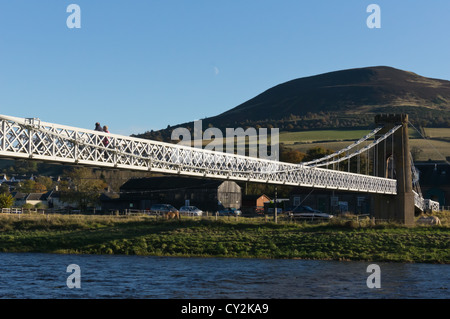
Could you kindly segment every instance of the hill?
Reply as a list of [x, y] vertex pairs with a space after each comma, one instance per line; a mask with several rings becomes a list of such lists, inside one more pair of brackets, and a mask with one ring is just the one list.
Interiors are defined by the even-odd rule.
[[261, 120], [267, 118], [281, 119], [289, 115], [303, 116], [309, 113], [315, 113], [322, 112], [327, 113], [342, 112], [346, 114], [360, 114], [370, 112], [376, 113], [383, 112], [383, 108], [402, 107], [406, 106], [450, 111], [450, 81], [426, 78], [413, 73], [387, 67], [370, 67], [332, 72], [320, 75], [293, 80], [279, 85], [266, 91], [252, 99], [218, 116], [220, 120], [229, 122], [234, 120], [236, 116], [240, 117], [244, 114], [251, 114], [255, 120]]
[[[229, 127], [278, 127], [282, 131], [298, 131], [316, 129], [347, 128], [369, 128], [373, 123], [374, 115], [378, 113], [408, 113], [414, 125], [430, 127], [450, 127], [450, 81], [424, 77], [414, 73], [384, 66], [378, 66], [337, 71], [292, 80], [278, 85], [265, 91], [253, 98], [223, 113], [213, 117], [203, 119], [203, 127], [213, 126], [222, 129]], [[163, 140], [169, 140], [172, 129], [179, 127], [192, 127], [194, 122], [188, 122], [164, 130], [135, 135], [140, 137]]]

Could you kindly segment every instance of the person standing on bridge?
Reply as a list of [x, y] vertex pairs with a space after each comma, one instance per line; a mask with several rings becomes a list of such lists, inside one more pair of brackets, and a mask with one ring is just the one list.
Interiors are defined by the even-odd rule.
[[[109, 137], [105, 137], [103, 140], [103, 143], [105, 147], [107, 147], [109, 143]], [[106, 126], [103, 126], [103, 132], [110, 134], [108, 133], [110, 133], [108, 129], [108, 126], [104, 125]]]
[[96, 122], [95, 125], [95, 129], [96, 131], [100, 131], [103, 132], [103, 130], [99, 122]]

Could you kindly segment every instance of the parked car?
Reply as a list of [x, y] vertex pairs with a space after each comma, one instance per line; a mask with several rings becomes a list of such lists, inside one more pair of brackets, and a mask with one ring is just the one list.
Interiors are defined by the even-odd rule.
[[184, 206], [179, 209], [180, 214], [190, 216], [202, 216], [203, 213], [204, 212], [195, 206]]
[[227, 209], [222, 209], [218, 211], [219, 216], [238, 216], [242, 214], [243, 213], [239, 210], [234, 208], [225, 208]]
[[163, 215], [169, 212], [178, 212], [178, 210], [176, 208], [169, 204], [154, 204], [156, 205], [152, 205], [150, 209], [150, 214], [155, 215]]
[[308, 206], [299, 206], [297, 207], [296, 207], [292, 210], [288, 212], [288, 215], [294, 218], [305, 219], [328, 219], [333, 218], [333, 215], [328, 214], [312, 208]]

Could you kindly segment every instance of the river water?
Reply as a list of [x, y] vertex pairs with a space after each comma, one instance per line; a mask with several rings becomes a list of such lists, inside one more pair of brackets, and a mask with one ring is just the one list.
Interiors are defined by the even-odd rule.
[[[380, 284], [380, 288], [368, 288], [367, 278], [376, 274], [368, 270], [369, 262], [356, 262], [296, 260], [248, 259], [156, 257], [109, 255], [77, 255], [26, 253], [0, 253], [0, 298], [9, 299], [64, 299], [68, 298], [117, 299], [131, 298], [136, 299], [263, 299], [363, 298], [367, 299], [392, 298], [449, 299], [450, 265], [431, 264], [376, 263], [379, 267], [378, 277], [374, 280]], [[70, 265], [78, 265], [78, 270], [66, 268]]]

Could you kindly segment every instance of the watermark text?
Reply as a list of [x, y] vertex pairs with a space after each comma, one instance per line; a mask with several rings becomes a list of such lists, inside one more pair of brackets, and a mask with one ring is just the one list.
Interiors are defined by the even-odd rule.
[[226, 132], [225, 137], [220, 129], [213, 127], [208, 128], [203, 132], [202, 120], [194, 121], [193, 136], [188, 128], [177, 128], [172, 131], [171, 139], [181, 141], [177, 144], [191, 146], [208, 150], [223, 152], [224, 144], [227, 153], [245, 156], [256, 157], [275, 161], [279, 161], [279, 128], [270, 128], [270, 153], [268, 145], [268, 128], [259, 128], [258, 131], [254, 128], [250, 127], [245, 130], [242, 128], [226, 128]]

